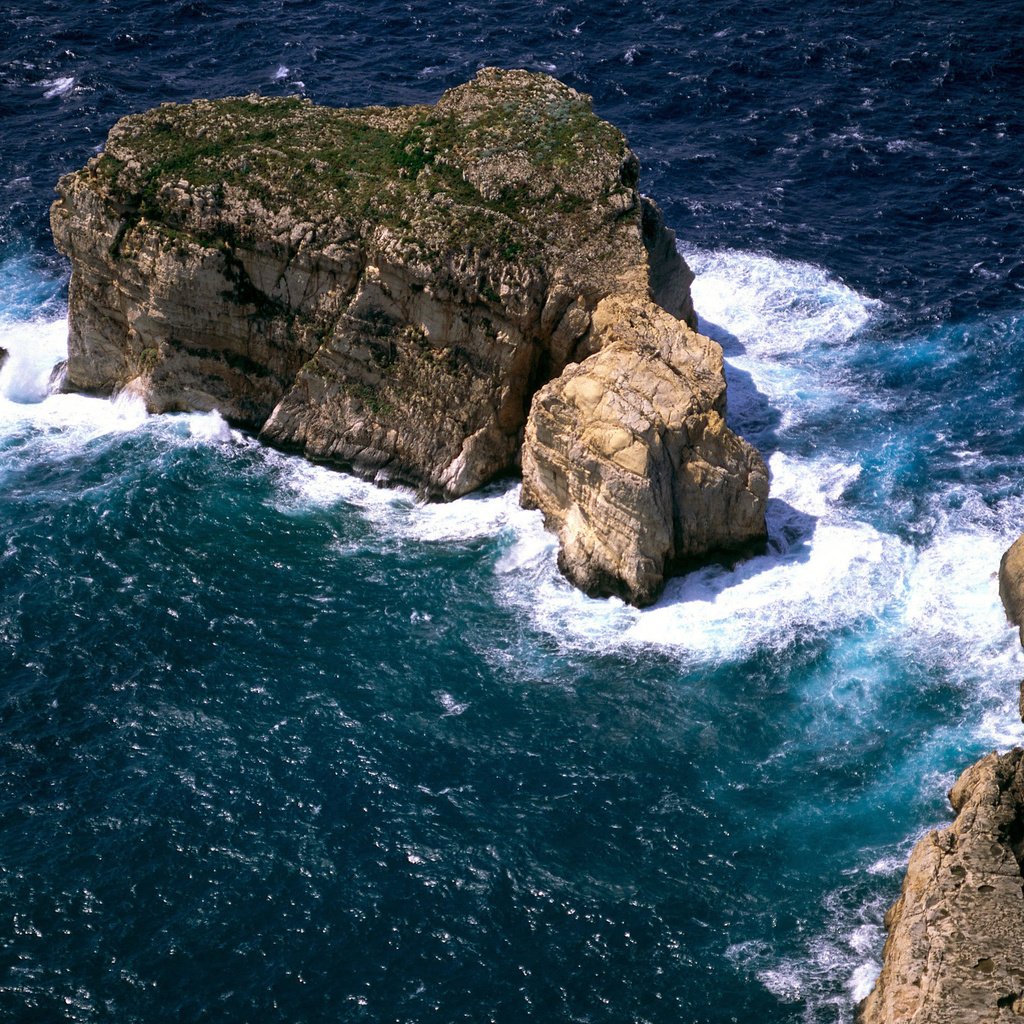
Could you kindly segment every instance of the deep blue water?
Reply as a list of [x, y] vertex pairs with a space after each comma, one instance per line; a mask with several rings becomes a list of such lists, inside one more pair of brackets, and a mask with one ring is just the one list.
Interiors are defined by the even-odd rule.
[[[1024, 527], [1024, 259], [1024, 23], [1018, 3], [706, 4], [317, 3], [312, 0], [12, 2], [0, 12], [0, 345], [13, 353], [0, 374], [0, 1014], [14, 1021], [847, 1022], [878, 968], [883, 918], [914, 838], [949, 817], [943, 794], [958, 770], [986, 749], [1024, 740], [1015, 704], [1024, 658], [1003, 619], [993, 578], [1001, 551]], [[731, 421], [771, 459], [770, 554], [674, 582], [658, 606], [643, 612], [579, 596], [556, 574], [553, 541], [508, 488], [432, 507], [259, 447], [212, 415], [148, 417], [130, 402], [46, 395], [49, 368], [62, 356], [67, 268], [51, 248], [46, 215], [56, 177], [87, 160], [117, 116], [164, 101], [252, 92], [305, 94], [327, 104], [430, 101], [486, 63], [546, 70], [593, 96], [597, 111], [625, 130], [694, 270], [703, 328], [723, 342], [729, 363]]]

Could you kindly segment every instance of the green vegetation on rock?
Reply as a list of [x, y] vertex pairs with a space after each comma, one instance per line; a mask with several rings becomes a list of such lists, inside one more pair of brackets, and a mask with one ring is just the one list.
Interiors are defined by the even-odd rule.
[[[451, 90], [436, 106], [348, 109], [322, 108], [305, 99], [249, 97], [166, 105], [122, 120], [111, 133], [106, 152], [92, 165], [92, 172], [118, 203], [139, 218], [162, 223], [171, 234], [185, 225], [178, 206], [167, 201], [166, 189], [185, 189], [214, 210], [232, 199], [251, 203], [253, 216], [286, 212], [293, 221], [339, 219], [358, 234], [368, 223], [385, 226], [429, 253], [477, 249], [508, 262], [534, 258], [544, 249], [572, 248], [574, 221], [616, 192], [628, 197], [635, 182], [635, 163], [620, 132], [594, 115], [588, 99], [541, 75], [489, 70], [468, 87]], [[219, 237], [198, 235], [198, 243], [215, 246]], [[241, 238], [221, 238], [230, 245], [245, 239]]]

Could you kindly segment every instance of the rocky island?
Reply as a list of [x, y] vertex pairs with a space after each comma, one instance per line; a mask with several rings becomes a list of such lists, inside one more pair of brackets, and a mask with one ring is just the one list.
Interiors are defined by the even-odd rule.
[[297, 98], [246, 97], [163, 106], [117, 122], [102, 154], [60, 181], [51, 217], [55, 243], [72, 261], [66, 389], [106, 396], [127, 389], [143, 397], [150, 412], [213, 410], [271, 444], [385, 483], [410, 485], [427, 498], [452, 500], [499, 476], [522, 471], [522, 504], [540, 510], [561, 541], [559, 567], [582, 590], [645, 605], [656, 599], [667, 575], [687, 564], [743, 549], [764, 539], [768, 477], [760, 454], [725, 426], [725, 384], [720, 346], [696, 333], [688, 270], [656, 205], [638, 192], [638, 162], [619, 131], [593, 114], [588, 99], [544, 74], [486, 69], [430, 106], [334, 110]]

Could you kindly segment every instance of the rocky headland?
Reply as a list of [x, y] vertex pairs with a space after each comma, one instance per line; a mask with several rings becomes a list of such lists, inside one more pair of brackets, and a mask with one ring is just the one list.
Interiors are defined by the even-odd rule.
[[[964, 770], [948, 795], [956, 817], [949, 828], [931, 832], [916, 844], [909, 859], [900, 897], [886, 915], [887, 938], [883, 953], [883, 968], [871, 994], [858, 1006], [857, 1024], [980, 1024], [1024, 1018], [1024, 750], [1017, 747], [1004, 754], [990, 753]], [[999, 592], [1009, 621], [1021, 628], [1020, 637], [1024, 644], [1024, 540], [1022, 536], [1003, 555], [999, 569]], [[1024, 683], [1019, 706], [1024, 720]]]
[[957, 817], [949, 828], [929, 833], [912, 851], [899, 899], [886, 914], [887, 937], [882, 971], [871, 994], [858, 1007], [858, 1024], [981, 1024], [1024, 1017], [1024, 750], [1015, 749], [1004, 755], [991, 753], [965, 770], [948, 795]]
[[385, 483], [410, 485], [430, 499], [454, 499], [499, 476], [522, 471], [524, 505], [540, 509], [561, 540], [560, 567], [584, 591], [649, 604], [677, 567], [741, 549], [765, 538], [766, 467], [755, 449], [727, 429], [721, 347], [698, 334], [689, 288], [692, 278], [656, 205], [637, 191], [638, 163], [619, 131], [593, 114], [588, 99], [545, 75], [486, 69], [430, 106], [334, 110], [300, 99], [240, 98], [169, 105], [122, 119], [112, 128], [103, 153], [60, 181], [51, 217], [56, 244], [72, 261], [69, 352], [65, 389], [103, 395], [130, 389], [154, 412], [212, 409], [271, 444]]

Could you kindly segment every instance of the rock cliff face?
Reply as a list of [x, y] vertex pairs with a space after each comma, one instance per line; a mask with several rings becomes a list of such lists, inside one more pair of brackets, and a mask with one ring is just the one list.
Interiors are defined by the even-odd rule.
[[1024, 536], [1022, 536], [1005, 552], [1001, 559], [999, 571], [999, 593], [1009, 621], [1020, 628], [1021, 643], [1024, 644]]
[[928, 834], [912, 851], [900, 898], [886, 916], [888, 935], [883, 956], [883, 970], [872, 992], [858, 1009], [858, 1024], [973, 1024], [1017, 1020], [1024, 1015], [1024, 895], [1022, 873], [1024, 858], [1024, 750], [1016, 749], [1002, 756], [992, 753], [965, 770], [949, 794], [957, 817], [950, 828]]
[[636, 293], [626, 298], [619, 293], [602, 301], [593, 313], [591, 334], [600, 351], [568, 369], [540, 390], [534, 400], [523, 449], [523, 505], [540, 508], [563, 542], [558, 561], [563, 572], [585, 592], [596, 595], [613, 593], [641, 606], [656, 600], [667, 571], [712, 552], [732, 549], [763, 537], [767, 476], [759, 455], [724, 426], [725, 394], [721, 349], [715, 342], [684, 330], [667, 314]]
[[561, 538], [563, 571], [588, 591], [648, 603], [675, 565], [763, 538], [768, 475], [758, 453], [724, 427], [724, 384], [719, 346], [695, 333], [689, 273], [655, 205], [637, 191], [638, 164], [619, 131], [593, 115], [588, 100], [545, 75], [487, 69], [431, 106], [329, 110], [299, 99], [244, 98], [170, 105], [124, 119], [112, 128], [104, 153], [60, 182], [51, 220], [57, 245], [72, 261], [67, 389], [106, 395], [129, 387], [155, 412], [215, 409], [270, 443], [387, 483], [405, 483], [431, 498], [455, 498], [523, 466], [525, 503], [540, 509]]

